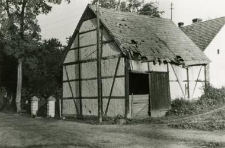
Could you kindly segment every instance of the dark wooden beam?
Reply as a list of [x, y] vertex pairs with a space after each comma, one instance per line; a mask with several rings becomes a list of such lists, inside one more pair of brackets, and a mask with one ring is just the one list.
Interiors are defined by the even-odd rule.
[[190, 98], [190, 86], [189, 73], [189, 68], [187, 66], [186, 70], [187, 74], [187, 90], [188, 98]]
[[[73, 93], [72, 87], [70, 82], [69, 82], [69, 86], [72, 96], [72, 98], [76, 98], [75, 97]], [[64, 66], [67, 78], [69, 80], [69, 77], [68, 72], [66, 66]], [[75, 99], [73, 99], [76, 110], [77, 113], [79, 113], [78, 110]]]
[[124, 62], [125, 60], [125, 118], [129, 118], [128, 117], [130, 111], [129, 98], [129, 80], [130, 66], [129, 59], [125, 58]]
[[108, 100], [106, 109], [104, 117], [105, 115], [106, 117], [108, 110], [108, 109], [110, 102], [113, 90], [115, 82], [116, 77], [118, 70], [121, 58], [122, 57], [119, 57], [117, 63], [115, 71], [113, 78], [112, 86], [111, 87], [109, 96], [109, 100]]
[[96, 29], [86, 30], [88, 31], [79, 32], [79, 35], [86, 34], [87, 33], [96, 31], [98, 29], [94, 28]]
[[[97, 61], [96, 57], [95, 59], [91, 59], [78, 61], [66, 63], [63, 64], [63, 66], [73, 65], [81, 63], [95, 62], [97, 62]], [[111, 55], [113, 56], [102, 57], [102, 60], [105, 60], [118, 58], [122, 55]]]
[[[94, 77], [90, 78], [84, 78], [82, 79], [80, 80], [83, 81], [96, 80], [97, 80], [97, 77]], [[62, 81], [64, 82], [62, 83], [71, 82], [79, 81], [80, 79], [71, 79], [69, 80]], [[115, 76], [102, 76], [102, 79], [111, 79]], [[116, 78], [121, 78], [125, 77], [125, 75], [117, 75]]]
[[89, 47], [96, 46], [96, 44], [91, 44], [89, 45], [82, 46], [73, 48], [69, 49], [71, 50], [76, 50]]
[[148, 111], [148, 115], [151, 116], [152, 104], [151, 102], [152, 98], [152, 87], [151, 78], [151, 74], [149, 74], [149, 104]]
[[[71, 48], [70, 50], [76, 50], [85, 48], [95, 46], [98, 44], [89, 44], [91, 45], [87, 45], [78, 47]], [[102, 41], [102, 43], [103, 45], [114, 42], [114, 40], [110, 40], [106, 41]]]
[[102, 97], [102, 85], [101, 70], [101, 66], [102, 52], [101, 48], [100, 31], [100, 20], [99, 16], [100, 18], [99, 5], [99, 0], [97, 0], [96, 11], [97, 27], [97, 34], [96, 32], [97, 38], [97, 86], [98, 102], [98, 119], [100, 123], [102, 122], [103, 114], [102, 108], [103, 104]]
[[[81, 98], [79, 97], [74, 97], [76, 98], [70, 97], [64, 97], [63, 100], [70, 100], [75, 99], [79, 100]], [[111, 99], [125, 99], [125, 96], [111, 96]], [[82, 96], [82, 99], [96, 99], [97, 101], [98, 97], [97, 96], [89, 97]], [[103, 99], [109, 99], [109, 96], [102, 96]]]
[[[80, 103], [80, 115], [81, 119], [83, 116], [82, 101], [81, 97], [82, 99], [82, 83], [81, 78], [82, 80], [81, 75], [81, 63], [78, 64], [78, 68], [79, 82], [79, 93], [80, 101], [79, 99]], [[78, 56], [78, 61], [80, 61], [80, 47], [79, 49], [80, 43], [80, 33], [78, 33], [78, 50], [77, 55], [78, 53], [77, 58]], [[75, 70], [75, 76], [76, 74], [76, 68]]]
[[193, 98], [197, 85], [197, 83], [198, 83], [201, 72], [203, 64], [200, 68], [196, 82], [194, 88], [192, 95], [191, 99], [192, 98]]

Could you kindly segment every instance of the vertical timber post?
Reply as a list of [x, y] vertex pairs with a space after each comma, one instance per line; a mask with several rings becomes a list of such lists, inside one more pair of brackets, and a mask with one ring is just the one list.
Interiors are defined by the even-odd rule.
[[189, 68], [188, 67], [186, 68], [187, 72], [187, 94], [188, 96], [186, 97], [190, 98], [190, 86], [189, 73]]
[[148, 81], [149, 85], [149, 104], [148, 111], [148, 115], [151, 116], [151, 111], [152, 110], [151, 103], [152, 95], [151, 88], [152, 90], [151, 86], [152, 88], [151, 81], [151, 72], [148, 74], [149, 78], [149, 83]]
[[97, 22], [97, 79], [98, 95], [98, 120], [101, 124], [102, 120], [103, 113], [102, 110], [102, 87], [101, 72], [101, 53], [100, 49], [101, 51], [100, 34], [100, 26], [99, 11], [99, 0], [97, 2], [96, 8]]
[[[79, 62], [78, 66], [79, 80], [79, 92], [80, 106], [80, 114], [79, 115], [81, 119], [83, 117], [82, 106], [82, 88], [81, 73], [81, 63]], [[82, 60], [80, 58], [80, 36], [78, 31], [78, 51], [77, 55], [78, 54], [77, 59], [78, 61]], [[75, 73], [76, 75], [76, 70]]]
[[205, 86], [206, 88], [209, 83], [209, 73], [208, 69], [209, 65], [205, 64], [207, 65], [204, 65], [204, 70], [205, 82]]
[[125, 59], [125, 118], [128, 118], [129, 113], [130, 113], [129, 98], [129, 58], [128, 60], [125, 56], [124, 61]]
[[61, 75], [62, 73], [61, 82], [62, 82], [61, 85], [62, 83], [61, 88], [62, 88], [61, 91], [61, 100], [60, 104], [61, 102], [60, 107], [61, 105], [60, 110], [60, 118], [64, 117], [63, 116], [63, 104], [64, 98], [63, 100], [64, 95], [63, 97], [64, 83], [63, 84], [64, 79], [64, 71], [63, 73], [64, 69], [64, 65], [62, 63], [62, 68]]

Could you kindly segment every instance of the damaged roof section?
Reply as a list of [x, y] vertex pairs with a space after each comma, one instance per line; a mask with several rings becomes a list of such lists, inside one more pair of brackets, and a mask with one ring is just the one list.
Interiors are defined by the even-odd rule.
[[[199, 48], [194, 44], [190, 38], [186, 36], [184, 32], [182, 32], [170, 19], [155, 18], [147, 16], [139, 15], [135, 13], [128, 12], [124, 12], [113, 10], [101, 8], [100, 15], [100, 19], [104, 26], [108, 29], [115, 41], [119, 46], [122, 51], [125, 55], [134, 57], [134, 55], [138, 55], [141, 57], [146, 57], [148, 61], [152, 61], [159, 60], [169, 62], [173, 62], [187, 66], [192, 65], [206, 64], [210, 62], [210, 61]], [[88, 7], [95, 13], [95, 7], [89, 5]]]

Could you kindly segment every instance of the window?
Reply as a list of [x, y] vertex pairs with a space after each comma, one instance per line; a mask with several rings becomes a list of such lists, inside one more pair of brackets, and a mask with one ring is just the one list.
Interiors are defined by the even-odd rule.
[[220, 49], [217, 49], [217, 54], [220, 54]]

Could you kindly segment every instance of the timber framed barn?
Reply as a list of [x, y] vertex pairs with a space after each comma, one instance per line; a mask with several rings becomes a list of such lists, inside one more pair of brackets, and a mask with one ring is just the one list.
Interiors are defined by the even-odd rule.
[[[107, 116], [114, 116], [121, 115], [130, 118], [149, 116], [161, 116], [170, 108], [171, 99], [182, 97], [185, 98], [198, 98], [203, 92], [202, 88], [206, 82], [206, 74], [205, 67], [210, 61], [198, 47], [169, 19], [155, 18], [139, 15], [134, 13], [111, 10], [100, 8], [100, 31], [102, 59], [101, 63], [102, 69], [102, 80], [103, 114]], [[96, 16], [95, 7], [88, 5], [81, 18], [68, 45], [67, 50], [62, 61], [63, 73], [63, 87], [62, 110], [62, 116], [77, 116], [81, 115], [90, 116], [94, 116], [98, 115], [97, 82], [97, 57]]]

